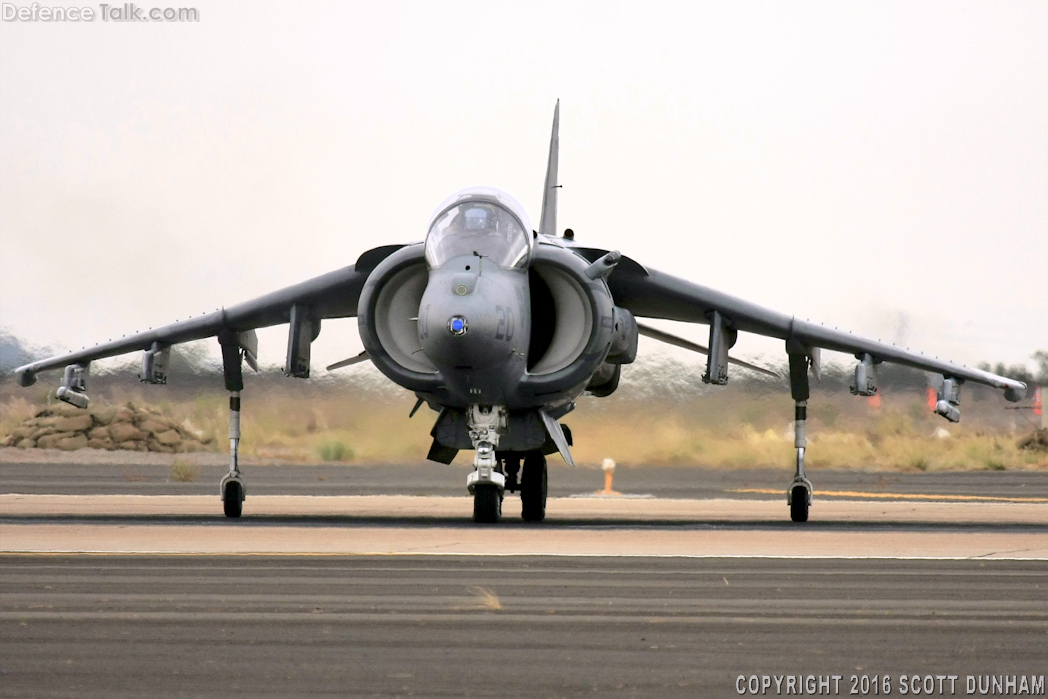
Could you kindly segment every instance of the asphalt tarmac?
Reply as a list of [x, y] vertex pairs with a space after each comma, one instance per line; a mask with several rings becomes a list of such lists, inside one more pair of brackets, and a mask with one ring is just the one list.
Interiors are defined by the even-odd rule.
[[943, 683], [933, 695], [950, 695], [948, 676], [956, 675], [954, 695], [965, 695], [966, 675], [1038, 677], [1048, 673], [1048, 473], [1023, 472], [885, 474], [815, 471], [816, 499], [809, 524], [790, 524], [782, 495], [789, 474], [772, 471], [619, 468], [614, 489], [636, 498], [582, 498], [604, 484], [600, 470], [553, 467], [548, 522], [534, 526], [519, 521], [519, 502], [507, 498], [504, 523], [485, 527], [469, 523], [469, 500], [461, 495], [466, 468], [417, 465], [390, 467], [302, 466], [249, 468], [244, 518], [221, 518], [216, 485], [221, 469], [204, 468], [196, 482], [173, 482], [170, 466], [0, 465], [0, 696], [138, 697], [195, 696], [734, 696], [767, 674], [769, 695], [786, 695], [787, 675], [825, 678], [829, 696], [845, 696], [889, 675], [890, 696], [901, 696], [900, 677]]
[[[472, 469], [470, 465], [424, 462], [394, 465], [285, 465], [245, 466], [243, 470], [251, 493], [259, 495], [388, 495], [463, 496], [466, 476]], [[188, 495], [213, 495], [227, 467], [215, 465], [189, 467], [185, 472], [190, 481], [176, 481], [170, 465], [27, 463], [0, 463], [0, 493]], [[989, 498], [1048, 498], [1048, 471], [883, 472], [808, 469], [818, 493], [825, 497], [870, 498], [866, 495], [826, 495], [830, 493], [916, 494], [959, 495]], [[692, 499], [722, 498], [783, 500], [793, 472], [789, 469], [707, 469], [687, 467], [619, 466], [614, 474], [614, 488], [623, 494]], [[598, 468], [571, 468], [550, 457], [549, 494], [555, 498], [588, 493], [604, 487], [604, 475]]]
[[899, 696], [899, 676], [959, 676], [956, 694], [964, 694], [965, 675], [1044, 675], [1048, 642], [1048, 571], [1043, 561], [852, 560], [522, 557], [214, 556], [111, 556], [3, 555], [0, 559], [0, 696], [64, 697], [523, 696], [736, 697], [738, 676], [839, 675], [837, 696], [847, 695], [853, 684], [889, 674], [893, 696]]

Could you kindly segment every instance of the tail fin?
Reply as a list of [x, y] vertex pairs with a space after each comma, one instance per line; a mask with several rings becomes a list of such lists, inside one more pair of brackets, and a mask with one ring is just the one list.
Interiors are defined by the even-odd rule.
[[544, 188], [539, 232], [544, 235], [551, 236], [557, 236], [557, 204], [559, 141], [559, 98], [555, 108], [547, 169]]

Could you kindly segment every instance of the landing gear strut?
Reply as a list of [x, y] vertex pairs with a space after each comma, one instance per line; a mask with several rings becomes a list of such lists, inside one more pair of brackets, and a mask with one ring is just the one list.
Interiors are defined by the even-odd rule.
[[790, 508], [791, 520], [799, 523], [807, 521], [813, 492], [812, 483], [805, 477], [806, 425], [807, 401], [810, 395], [808, 376], [809, 365], [813, 364], [811, 349], [800, 346], [795, 346], [788, 339], [787, 348], [789, 359], [791, 393], [795, 403], [795, 418], [794, 422], [796, 457], [796, 469], [794, 477], [787, 489], [787, 503]]
[[231, 391], [230, 400], [230, 416], [229, 427], [230, 449], [230, 464], [229, 471], [220, 482], [220, 492], [225, 516], [233, 518], [241, 517], [245, 494], [244, 484], [238, 465], [238, 449], [240, 438], [240, 391]]
[[505, 489], [511, 492], [516, 492], [520, 490], [520, 483], [518, 478], [521, 466], [521, 461], [519, 453], [513, 452], [504, 452], [498, 457], [502, 467], [502, 471], [506, 477]]
[[796, 471], [787, 493], [787, 500], [790, 508], [792, 522], [807, 522], [813, 489], [811, 482], [805, 477], [804, 468], [804, 461], [806, 446], [806, 401], [800, 401], [796, 403], [795, 414], [795, 445], [797, 452]]
[[470, 437], [475, 449], [475, 471], [467, 476], [467, 488], [474, 497], [474, 521], [478, 523], [497, 523], [501, 516], [501, 506], [506, 483], [506, 478], [495, 452], [501, 433], [507, 429], [508, 417], [505, 408], [501, 406], [490, 407], [486, 406], [471, 405], [466, 413]]

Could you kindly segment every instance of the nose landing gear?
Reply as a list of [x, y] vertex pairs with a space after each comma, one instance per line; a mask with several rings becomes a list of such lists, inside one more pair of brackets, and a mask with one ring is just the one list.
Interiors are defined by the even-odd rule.
[[473, 520], [478, 523], [497, 523], [501, 517], [502, 503], [506, 489], [512, 492], [519, 490], [522, 504], [522, 519], [527, 522], [541, 522], [545, 518], [548, 487], [547, 461], [541, 449], [523, 452], [495, 452], [500, 436], [507, 428], [507, 415], [504, 407], [496, 406], [490, 408], [473, 405], [467, 412], [469, 434], [475, 450], [475, 471], [467, 476], [467, 488], [474, 499]]
[[467, 417], [469, 434], [475, 450], [475, 471], [467, 476], [467, 488], [474, 498], [474, 521], [478, 523], [497, 523], [501, 516], [501, 504], [506, 485], [506, 476], [502, 472], [495, 452], [501, 432], [507, 430], [508, 418], [505, 408], [501, 406], [490, 407], [474, 405], [467, 410]]

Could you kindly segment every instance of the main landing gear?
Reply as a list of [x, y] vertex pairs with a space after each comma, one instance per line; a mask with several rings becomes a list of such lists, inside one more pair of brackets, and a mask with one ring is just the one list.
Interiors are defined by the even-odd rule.
[[[526, 452], [499, 452], [498, 459], [501, 469], [506, 478], [505, 487], [507, 491], [520, 493], [522, 505], [522, 519], [527, 522], [539, 522], [544, 521], [548, 486], [548, 480], [546, 460], [540, 449]], [[521, 472], [521, 462], [523, 456], [523, 472]]]
[[548, 485], [547, 468], [545, 456], [539, 451], [530, 451], [524, 457], [523, 475], [521, 481], [520, 490], [522, 506], [522, 519], [527, 522], [542, 522], [545, 517], [546, 504]]

